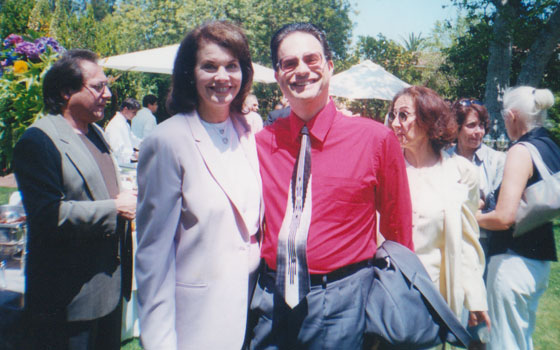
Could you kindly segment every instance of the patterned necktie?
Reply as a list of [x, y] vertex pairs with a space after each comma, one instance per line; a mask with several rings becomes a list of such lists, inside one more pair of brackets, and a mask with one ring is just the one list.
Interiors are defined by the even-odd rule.
[[301, 131], [301, 144], [299, 153], [295, 163], [289, 190], [288, 200], [286, 211], [278, 237], [277, 260], [276, 287], [284, 298], [288, 306], [295, 307], [310, 292], [310, 284], [306, 253], [307, 237], [311, 219], [311, 146], [307, 126], [304, 125]]

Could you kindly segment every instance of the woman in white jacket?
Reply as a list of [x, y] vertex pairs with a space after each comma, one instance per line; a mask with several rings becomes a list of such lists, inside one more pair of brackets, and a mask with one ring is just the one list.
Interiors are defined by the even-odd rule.
[[462, 317], [463, 309], [469, 310], [469, 325], [474, 326], [481, 322], [490, 323], [487, 312], [486, 292], [482, 276], [484, 268], [484, 255], [478, 241], [479, 231], [475, 216], [479, 199], [478, 175], [473, 165], [467, 159], [455, 155], [451, 156], [442, 150], [446, 146], [456, 137], [457, 124], [446, 102], [432, 90], [425, 87], [412, 86], [398, 93], [394, 99], [389, 114], [390, 125], [396, 134], [403, 149], [407, 169], [413, 212], [413, 238], [415, 251], [424, 265], [432, 280], [458, 318]]

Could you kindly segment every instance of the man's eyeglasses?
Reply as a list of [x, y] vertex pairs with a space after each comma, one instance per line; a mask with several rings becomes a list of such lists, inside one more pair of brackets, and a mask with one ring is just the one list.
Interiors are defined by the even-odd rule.
[[[283, 57], [277, 64], [277, 67], [284, 72], [290, 72], [294, 70], [298, 67], [300, 62], [300, 58], [293, 56]], [[317, 52], [312, 53], [306, 53], [301, 57], [301, 61], [307, 65], [311, 69], [322, 67], [321, 66], [323, 62], [323, 58], [321, 54]]]
[[466, 107], [468, 107], [472, 105], [477, 105], [484, 106], [484, 105], [481, 101], [472, 99], [463, 99], [458, 102], [461, 106]]
[[103, 93], [106, 87], [109, 91], [110, 90], [110, 86], [108, 82], [104, 81], [106, 82], [102, 82], [95, 84], [89, 85], [89, 86], [85, 84], [82, 85], [88, 89], [92, 89], [96, 91], [98, 93]]

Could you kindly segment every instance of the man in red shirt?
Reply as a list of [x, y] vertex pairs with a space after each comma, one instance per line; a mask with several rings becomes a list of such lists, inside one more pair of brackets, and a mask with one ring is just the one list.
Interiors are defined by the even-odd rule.
[[[393, 240], [413, 249], [411, 233], [412, 217], [409, 189], [402, 151], [394, 134], [381, 124], [365, 118], [348, 118], [338, 111], [328, 93], [333, 68], [332, 55], [323, 32], [312, 24], [297, 23], [283, 26], [271, 39], [271, 52], [276, 80], [291, 106], [290, 116], [278, 120], [256, 136], [263, 186], [266, 225], [262, 245], [264, 264], [254, 296], [251, 308], [257, 318], [250, 345], [251, 349], [361, 349], [365, 322], [365, 303], [372, 280], [371, 259], [376, 251], [376, 210], [380, 215], [380, 231], [386, 239]], [[310, 175], [301, 175], [306, 168], [310, 168]]]

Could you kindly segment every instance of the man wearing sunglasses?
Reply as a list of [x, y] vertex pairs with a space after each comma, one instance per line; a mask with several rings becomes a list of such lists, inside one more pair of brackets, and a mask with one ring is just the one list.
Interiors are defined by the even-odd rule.
[[347, 118], [338, 111], [329, 95], [329, 82], [334, 68], [331, 53], [323, 31], [308, 22], [285, 25], [271, 39], [271, 53], [276, 79], [291, 108], [290, 116], [278, 120], [256, 135], [265, 204], [265, 222], [261, 252], [263, 263], [251, 308], [256, 319], [250, 349], [361, 349], [365, 324], [365, 304], [372, 279], [371, 260], [377, 248], [376, 235], [376, 211], [380, 214], [380, 231], [386, 239], [397, 241], [412, 249], [410, 196], [402, 151], [394, 134], [382, 125], [365, 118]]
[[15, 147], [13, 166], [27, 216], [28, 227], [25, 299], [26, 331], [29, 349], [120, 349], [122, 297], [130, 297], [132, 252], [130, 231], [127, 226], [136, 214], [136, 193], [132, 191], [120, 191], [117, 168], [101, 130], [95, 123], [103, 119], [105, 105], [111, 96], [103, 70], [97, 63], [97, 54], [87, 50], [69, 50], [46, 74], [43, 81], [43, 96], [45, 107], [49, 114], [37, 120], [24, 134]]

